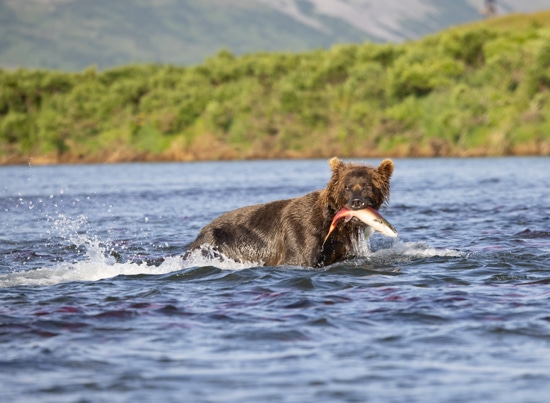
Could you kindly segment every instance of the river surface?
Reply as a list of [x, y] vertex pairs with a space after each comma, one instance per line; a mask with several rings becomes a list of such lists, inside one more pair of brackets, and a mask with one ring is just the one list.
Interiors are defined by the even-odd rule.
[[202, 227], [221, 213], [241, 206], [298, 196], [325, 186], [330, 174], [327, 161], [276, 161], [17, 167], [0, 167], [0, 401], [19, 402], [461, 402], [547, 402], [550, 395], [550, 158], [499, 158], [495, 159], [396, 159], [390, 204], [380, 212], [400, 231], [397, 240], [376, 233], [363, 245], [361, 257], [322, 269], [299, 267], [257, 267], [193, 255], [186, 262], [180, 257]]

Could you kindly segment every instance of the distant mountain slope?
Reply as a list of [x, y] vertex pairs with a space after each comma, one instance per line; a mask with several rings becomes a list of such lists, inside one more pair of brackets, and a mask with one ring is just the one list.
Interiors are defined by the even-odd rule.
[[[457, 0], [443, 2], [439, 0], [301, 0], [257, 0], [275, 9], [304, 24], [322, 31], [330, 30], [329, 24], [324, 24], [321, 20], [323, 16], [337, 19], [363, 32], [367, 37], [380, 39], [386, 41], [398, 41], [414, 38], [446, 28], [450, 26], [475, 20], [481, 17], [485, 7], [483, 0]], [[500, 0], [496, 2], [497, 14], [505, 14], [515, 12], [530, 12], [550, 8], [550, 0]]]
[[[171, 0], [0, 0], [0, 66], [9, 68], [22, 67], [79, 70], [91, 65], [105, 68], [128, 63], [150, 63], [197, 64], [223, 48], [239, 54], [263, 51], [301, 51], [317, 48], [326, 48], [336, 43], [372, 41], [399, 41], [416, 38], [452, 25], [471, 21], [481, 18], [479, 11], [483, 1], [469, 0], [438, 1], [433, 0]], [[500, 13], [532, 11], [550, 7], [550, 0], [500, 0], [498, 4]]]

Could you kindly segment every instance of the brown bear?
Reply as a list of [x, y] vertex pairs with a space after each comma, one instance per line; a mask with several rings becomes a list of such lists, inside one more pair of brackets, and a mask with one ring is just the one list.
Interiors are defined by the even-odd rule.
[[324, 241], [334, 216], [343, 207], [356, 210], [369, 206], [377, 210], [389, 200], [390, 180], [394, 167], [392, 160], [386, 159], [376, 168], [370, 166], [343, 162], [334, 156], [329, 162], [332, 171], [332, 175], [325, 189], [312, 192], [300, 197], [244, 207], [224, 213], [202, 229], [197, 237], [190, 245], [188, 254], [194, 250], [201, 249], [216, 256], [224, 256], [240, 262], [247, 262], [269, 266], [290, 265], [320, 267], [344, 260], [353, 256], [353, 246], [359, 239], [360, 232], [365, 229], [365, 224], [354, 218], [347, 222], [343, 220], [339, 221], [336, 228], [325, 242]]

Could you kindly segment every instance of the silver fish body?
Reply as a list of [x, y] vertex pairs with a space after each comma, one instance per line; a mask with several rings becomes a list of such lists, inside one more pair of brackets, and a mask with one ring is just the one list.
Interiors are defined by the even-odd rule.
[[397, 237], [398, 235], [396, 230], [379, 212], [372, 208], [368, 207], [360, 210], [348, 210], [350, 215], [356, 217], [364, 223], [371, 227], [376, 231], [380, 233], [389, 237]]
[[392, 225], [376, 210], [370, 207], [358, 210], [352, 210], [345, 207], [336, 213], [332, 221], [328, 232], [324, 240], [323, 244], [325, 243], [329, 236], [335, 229], [338, 221], [343, 218], [347, 221], [354, 217], [361, 221], [369, 227], [365, 232], [369, 231], [369, 236], [372, 230], [379, 232], [389, 237], [397, 237], [398, 233]]

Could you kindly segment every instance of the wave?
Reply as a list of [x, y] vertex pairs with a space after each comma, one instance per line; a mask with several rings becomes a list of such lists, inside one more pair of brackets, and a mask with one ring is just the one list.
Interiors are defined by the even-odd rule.
[[[82, 261], [72, 262], [62, 262], [52, 267], [44, 267], [31, 270], [0, 274], [0, 287], [33, 286], [45, 286], [74, 281], [96, 281], [116, 277], [122, 275], [160, 275], [191, 268], [198, 267], [212, 266], [222, 270], [240, 270], [259, 266], [259, 264], [244, 263], [218, 256], [209, 256], [201, 251], [194, 251], [184, 259], [180, 256], [166, 257], [160, 265], [151, 265], [146, 262], [117, 262], [97, 240], [87, 240], [85, 257]], [[356, 260], [366, 259], [373, 262], [398, 262], [404, 259], [433, 257], [437, 256], [454, 257], [462, 257], [464, 253], [454, 250], [433, 248], [422, 242], [403, 242], [397, 241], [389, 248], [380, 249], [369, 253]]]
[[69, 262], [61, 262], [51, 267], [42, 267], [29, 270], [0, 273], [0, 288], [22, 286], [45, 286], [74, 281], [97, 281], [124, 275], [161, 275], [193, 267], [214, 266], [223, 270], [238, 270], [257, 266], [260, 264], [240, 263], [220, 255], [215, 255], [202, 250], [191, 253], [184, 259], [180, 256], [165, 257], [160, 264], [151, 264], [146, 261], [134, 262], [136, 261], [120, 262], [114, 257], [119, 254], [107, 247], [97, 238], [88, 234], [88, 219], [83, 214], [75, 218], [69, 218], [62, 214], [52, 221], [52, 232], [66, 242], [84, 253], [81, 260]]
[[455, 249], [441, 249], [432, 247], [424, 242], [404, 242], [397, 239], [389, 248], [381, 249], [371, 252], [370, 257], [381, 258], [388, 258], [400, 256], [424, 258], [431, 257], [465, 257], [465, 253]]
[[254, 267], [263, 266], [263, 263], [259, 262], [238, 262], [228, 257], [217, 251], [214, 251], [206, 245], [197, 250], [194, 250], [187, 254], [183, 260], [184, 264], [184, 268], [206, 266], [214, 266], [217, 268], [224, 270], [239, 270]]
[[[61, 262], [51, 267], [44, 267], [28, 270], [0, 274], [0, 287], [31, 286], [45, 286], [74, 281], [96, 281], [123, 275], [160, 275], [191, 268], [210, 266], [223, 270], [240, 270], [260, 266], [260, 263], [246, 263], [238, 262], [217, 253], [212, 253], [207, 247], [190, 253], [183, 258], [179, 256], [166, 257], [160, 264], [153, 265], [146, 262], [119, 262], [113, 257], [113, 253], [96, 238], [88, 235], [87, 231], [81, 232], [81, 228], [87, 226], [87, 220], [85, 216], [80, 216], [75, 219], [69, 219], [61, 214], [55, 221], [53, 227], [58, 234], [71, 244], [83, 249], [85, 253], [82, 260], [74, 262]], [[458, 250], [432, 248], [424, 242], [403, 242], [398, 239], [392, 241], [390, 245], [385, 245], [376, 250], [371, 250], [369, 241], [365, 238], [356, 247], [359, 260], [364, 260], [390, 262], [398, 262], [404, 259], [433, 257], [437, 256], [452, 257], [460, 257], [466, 255]]]
[[104, 248], [94, 241], [89, 244], [85, 259], [81, 261], [69, 263], [67, 262], [62, 262], [52, 267], [39, 268], [31, 270], [0, 274], [0, 287], [10, 287], [26, 285], [29, 286], [43, 286], [75, 281], [96, 281], [123, 275], [158, 274], [164, 274], [182, 269], [183, 267], [181, 257], [174, 257], [166, 258], [163, 263], [158, 266], [149, 265], [145, 262], [137, 263], [133, 262], [121, 263], [116, 263], [115, 259], [110, 256], [106, 256]]

